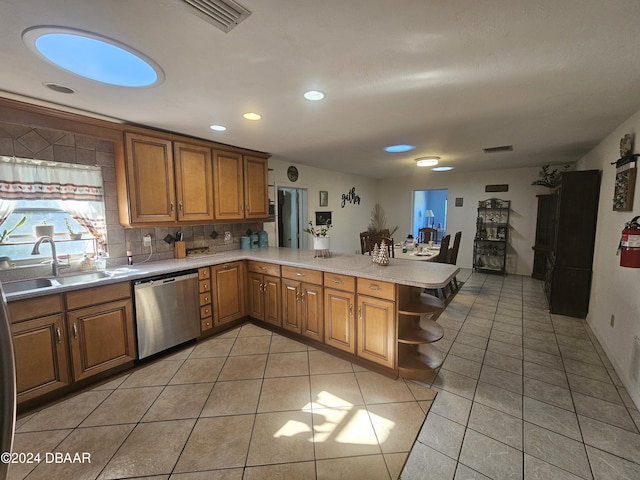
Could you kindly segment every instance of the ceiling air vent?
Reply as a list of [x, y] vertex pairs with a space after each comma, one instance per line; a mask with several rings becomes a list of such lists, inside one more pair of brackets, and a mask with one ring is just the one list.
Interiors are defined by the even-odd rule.
[[502, 146], [498, 146], [494, 147], [483, 148], [483, 152], [486, 153], [497, 153], [513, 151], [513, 146], [511, 145], [506, 145]]
[[193, 13], [209, 23], [210, 23], [226, 33], [230, 31], [249, 16], [251, 12], [232, 0], [182, 0], [182, 3]]

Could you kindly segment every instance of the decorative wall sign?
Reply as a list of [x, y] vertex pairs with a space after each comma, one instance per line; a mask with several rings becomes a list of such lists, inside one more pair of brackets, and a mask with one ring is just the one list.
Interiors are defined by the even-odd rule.
[[637, 173], [637, 169], [634, 162], [625, 165], [617, 169], [616, 175], [614, 196], [613, 203], [613, 211], [632, 211], [633, 209], [634, 193]]
[[485, 188], [485, 192], [506, 192], [510, 189], [508, 184], [498, 184], [496, 185], [486, 185]]
[[455, 207], [462, 207], [463, 205], [463, 197], [456, 197], [455, 200]]
[[330, 225], [332, 222], [332, 212], [328, 211], [329, 212], [325, 211], [326, 212], [315, 212], [316, 219], [315, 222], [316, 226], [325, 225]]
[[342, 200], [341, 207], [344, 208], [346, 203], [347, 202], [359, 205], [360, 203], [360, 198], [355, 192], [355, 187], [352, 187], [346, 194], [342, 194]]
[[328, 191], [319, 191], [319, 205], [320, 207], [324, 207], [328, 206]]

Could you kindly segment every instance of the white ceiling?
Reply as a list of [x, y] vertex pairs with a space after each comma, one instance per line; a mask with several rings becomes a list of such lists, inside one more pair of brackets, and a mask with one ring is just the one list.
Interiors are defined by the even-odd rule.
[[[416, 174], [415, 157], [435, 154], [456, 172], [574, 162], [640, 108], [640, 0], [238, 0], [253, 14], [227, 34], [187, 11], [180, 0], [1, 0], [0, 5], [0, 95], [103, 116], [271, 153], [278, 159], [379, 178]], [[38, 25], [57, 25], [83, 29], [114, 38], [148, 55], [163, 68], [167, 80], [157, 88], [128, 89], [98, 84], [57, 69], [33, 54], [21, 40], [23, 30]], [[389, 155], [382, 147], [399, 142], [417, 145], [414, 152]], [[327, 92], [324, 102], [308, 102], [301, 97], [304, 91], [314, 88]], [[44, 87], [43, 82], [61, 83], [78, 91], [73, 95], [58, 94]], [[481, 148], [513, 144], [513, 153], [484, 154]], [[263, 115], [261, 122], [245, 121], [241, 115], [250, 110]], [[211, 122], [227, 125], [227, 132], [209, 131]]]

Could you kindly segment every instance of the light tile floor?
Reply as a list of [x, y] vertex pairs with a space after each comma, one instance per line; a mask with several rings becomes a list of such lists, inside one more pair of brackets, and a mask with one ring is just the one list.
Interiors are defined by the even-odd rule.
[[465, 278], [465, 284], [437, 321], [445, 327], [445, 337], [436, 344], [447, 356], [440, 370], [421, 384], [439, 391], [401, 475], [402, 480], [421, 479], [508, 479], [547, 480], [594, 479], [599, 480], [640, 479], [640, 415], [601, 347], [584, 320], [549, 314], [543, 292], [543, 282], [520, 276], [497, 277], [474, 273]]
[[116, 478], [179, 479], [398, 479], [451, 479], [640, 479], [640, 415], [589, 328], [582, 320], [548, 314], [541, 282], [518, 276], [497, 277], [467, 272], [458, 277], [466, 282], [438, 320], [445, 328], [445, 337], [436, 344], [447, 356], [442, 368], [425, 382], [394, 381], [250, 324], [173, 354], [19, 420], [14, 451], [27, 452], [91, 452], [91, 464], [12, 465], [9, 479], [111, 479]]
[[143, 478], [154, 479], [287, 479], [397, 479], [435, 396], [435, 391], [400, 379], [395, 381], [251, 324], [246, 324], [218, 337], [199, 343], [51, 406], [19, 419], [14, 452], [41, 452], [44, 460], [46, 452], [91, 452], [91, 464], [34, 464], [12, 465], [9, 479], [41, 479], [54, 480]]

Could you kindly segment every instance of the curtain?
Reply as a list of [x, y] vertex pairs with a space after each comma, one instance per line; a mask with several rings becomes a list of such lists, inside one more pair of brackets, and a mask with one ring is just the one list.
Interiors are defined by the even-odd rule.
[[33, 160], [24, 160], [7, 157], [0, 157], [0, 198], [4, 199], [25, 200], [81, 200], [103, 202], [103, 185], [100, 167], [89, 167], [71, 164]]
[[5, 200], [4, 198], [0, 198], [0, 227], [4, 223], [14, 210], [16, 202], [15, 200]]
[[102, 202], [69, 200], [60, 201], [62, 208], [72, 216], [79, 224], [90, 232], [93, 236], [97, 238], [102, 249], [106, 251], [106, 228], [104, 216], [102, 214]]

